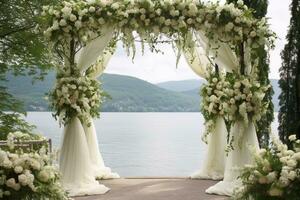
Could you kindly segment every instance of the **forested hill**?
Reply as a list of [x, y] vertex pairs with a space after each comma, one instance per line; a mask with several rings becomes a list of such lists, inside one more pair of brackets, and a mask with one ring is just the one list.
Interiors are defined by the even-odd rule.
[[[179, 92], [172, 91], [161, 88], [155, 85], [133, 77], [109, 74], [105, 74], [101, 77], [103, 84], [103, 89], [113, 98], [107, 100], [102, 107], [102, 111], [117, 112], [182, 112], [199, 111], [199, 97]], [[32, 85], [32, 79], [28, 77], [15, 77], [11, 75], [6, 76], [9, 82], [3, 84], [8, 86], [10, 92], [18, 98], [23, 101], [27, 111], [48, 111], [48, 103], [45, 97], [47, 92], [50, 90], [54, 83], [55, 79], [55, 73], [49, 73], [43, 81], [36, 81]]]
[[[102, 111], [111, 112], [195, 112], [199, 111], [200, 100], [199, 93], [199, 89], [205, 81], [203, 80], [195, 80], [173, 81], [161, 83], [155, 85], [140, 79], [128, 76], [108, 74], [104, 74], [101, 78], [103, 83], [103, 89], [113, 98], [107, 100], [102, 107]], [[46, 94], [54, 84], [55, 78], [55, 73], [50, 73], [45, 77], [44, 81], [36, 81], [33, 85], [31, 77], [15, 77], [11, 75], [6, 76], [9, 82], [3, 84], [8, 86], [10, 92], [23, 101], [25, 106], [28, 111], [48, 111], [48, 103], [45, 98]], [[275, 110], [278, 111], [278, 96], [280, 92], [278, 85], [277, 80], [271, 80], [275, 93], [273, 100], [275, 104]]]

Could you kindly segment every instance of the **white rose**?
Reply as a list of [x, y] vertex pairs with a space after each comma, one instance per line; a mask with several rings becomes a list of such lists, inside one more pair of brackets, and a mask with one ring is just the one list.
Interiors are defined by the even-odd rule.
[[170, 26], [171, 24], [171, 20], [169, 19], [168, 18], [165, 22], [166, 27], [167, 26]]
[[6, 181], [6, 186], [12, 188], [13, 188], [16, 183], [15, 179], [13, 178], [11, 178]]
[[238, 0], [237, 3], [239, 5], [244, 5], [244, 4], [243, 0]]
[[61, 10], [64, 15], [69, 16], [72, 12], [72, 8], [71, 8], [67, 6], [66, 6]]
[[291, 135], [287, 138], [291, 141], [293, 141], [297, 140], [297, 139], [296, 135]]
[[234, 84], [234, 88], [237, 89], [241, 87], [241, 83], [240, 82], [237, 82]]
[[171, 10], [170, 13], [170, 15], [174, 17], [174, 16], [178, 16], [180, 14], [178, 10]]
[[194, 20], [192, 18], [188, 18], [187, 23], [188, 24], [192, 24]]
[[16, 166], [14, 169], [15, 173], [19, 174], [22, 173], [23, 169], [23, 167], [21, 166]]
[[80, 39], [84, 42], [87, 42], [88, 38], [87, 36], [84, 36]]
[[66, 26], [67, 24], [66, 20], [65, 19], [61, 19], [59, 23], [60, 26]]
[[229, 32], [234, 28], [234, 24], [231, 22], [229, 22], [229, 23], [225, 25], [225, 31]]
[[77, 19], [76, 15], [72, 14], [71, 14], [69, 18], [71, 20], [69, 21], [75, 22]]
[[291, 159], [287, 161], [287, 164], [288, 166], [293, 168], [297, 166], [297, 162], [294, 160]]
[[28, 185], [29, 181], [28, 183], [28, 179], [26, 175], [22, 174], [18, 176], [18, 180], [20, 184], [21, 183], [22, 186], [24, 186]]
[[49, 178], [49, 173], [45, 170], [41, 170], [43, 171], [40, 171], [38, 175], [38, 179], [43, 182], [48, 182], [50, 177]]
[[294, 159], [299, 161], [300, 159], [300, 152], [295, 153], [292, 157]]
[[51, 28], [53, 29], [51, 30], [58, 30], [59, 28], [59, 24], [57, 20], [56, 19], [53, 23]]
[[257, 35], [255, 31], [251, 31], [250, 33], [250, 37], [255, 37]]
[[111, 8], [115, 10], [119, 9], [120, 6], [118, 2], [114, 3], [111, 5]]
[[292, 182], [297, 176], [297, 173], [294, 171], [290, 171], [287, 177], [288, 177], [288, 180], [289, 178]]
[[287, 187], [290, 183], [290, 182], [287, 178], [283, 177], [281, 177], [280, 176], [279, 181], [282, 186], [283, 187]]
[[271, 183], [272, 183], [276, 180], [277, 176], [276, 172], [270, 172], [267, 176], [268, 182]]
[[213, 78], [212, 81], [213, 83], [217, 83], [218, 81], [218, 79], [217, 78]]
[[[240, 17], [237, 17], [235, 20], [236, 23], [240, 23], [241, 21]], [[238, 32], [238, 31], [237, 30], [237, 32]]]
[[262, 148], [263, 149], [260, 149], [258, 153], [260, 156], [264, 156], [266, 153], [267, 152], [266, 149]]
[[95, 7], [92, 6], [88, 9], [90, 10], [88, 11], [92, 13], [95, 12], [96, 8], [95, 10]]

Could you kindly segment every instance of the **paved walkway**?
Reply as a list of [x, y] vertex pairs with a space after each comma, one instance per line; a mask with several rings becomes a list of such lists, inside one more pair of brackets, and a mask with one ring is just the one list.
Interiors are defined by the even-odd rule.
[[205, 194], [205, 190], [210, 186], [215, 184], [215, 181], [203, 180], [197, 180], [174, 178], [175, 179], [159, 178], [131, 178], [127, 179], [123, 179], [105, 180], [100, 182], [112, 189], [109, 192], [103, 195], [94, 196], [78, 197], [74, 200], [227, 200], [228, 198], [222, 196], [218, 196]]

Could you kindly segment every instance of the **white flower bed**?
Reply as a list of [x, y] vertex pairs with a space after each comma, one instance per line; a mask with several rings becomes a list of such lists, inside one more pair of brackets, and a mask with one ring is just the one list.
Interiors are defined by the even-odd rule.
[[271, 200], [298, 200], [300, 196], [300, 139], [297, 140], [295, 134], [289, 137], [293, 144], [293, 149], [288, 149], [287, 145], [285, 145], [278, 139], [273, 139], [273, 143], [271, 149], [262, 149], [256, 153], [254, 165], [248, 166], [244, 169], [241, 178], [243, 182], [243, 186], [237, 189], [235, 193], [235, 199], [242, 200], [252, 199], [257, 200], [262, 200], [266, 199]]
[[18, 132], [14, 133], [10, 133], [8, 137], [10, 150], [6, 151], [0, 148], [0, 198], [12, 200], [21, 199], [19, 200], [32, 199], [37, 199], [41, 200], [52, 199], [61, 200], [68, 199], [67, 195], [63, 189], [62, 185], [60, 183], [60, 175], [58, 169], [53, 163], [50, 155], [46, 153], [45, 147], [41, 147], [38, 151], [28, 152], [24, 153], [22, 149], [15, 148], [14, 142], [18, 141], [19, 143], [36, 138], [33, 136], [25, 133]]

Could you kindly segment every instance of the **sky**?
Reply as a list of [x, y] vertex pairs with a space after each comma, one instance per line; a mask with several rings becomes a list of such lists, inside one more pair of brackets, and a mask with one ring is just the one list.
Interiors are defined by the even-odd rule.
[[[164, 54], [158, 53], [158, 54], [150, 52], [149, 50], [145, 49], [144, 55], [142, 55], [140, 45], [141, 44], [137, 43], [137, 52], [134, 61], [132, 61], [131, 57], [128, 57], [124, 49], [119, 44], [116, 52], [110, 61], [105, 71], [107, 73], [126, 75], [136, 77], [147, 81], [153, 83], [191, 79], [200, 79], [190, 68], [183, 58], [180, 61], [178, 66], [176, 68], [176, 57], [171, 45], [160, 45], [160, 49], [163, 50]], [[276, 45], [275, 49], [270, 52], [270, 78], [275, 79], [279, 79], [279, 69], [281, 65], [281, 60], [280, 53], [286, 43], [285, 37], [287, 33], [290, 17], [289, 6], [292, 0], [269, 0], [269, 4], [267, 16], [272, 30], [276, 33], [278, 38], [275, 44]]]

